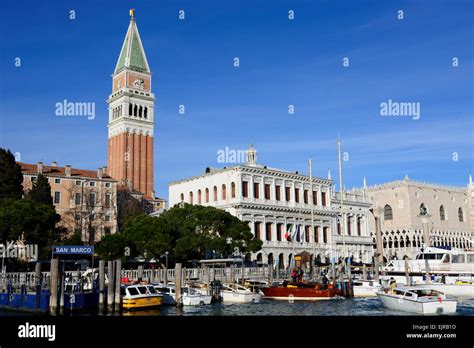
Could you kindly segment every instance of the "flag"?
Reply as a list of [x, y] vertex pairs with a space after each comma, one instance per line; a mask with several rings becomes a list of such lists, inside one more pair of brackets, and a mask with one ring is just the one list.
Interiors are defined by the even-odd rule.
[[[291, 241], [291, 237], [289, 229], [287, 227], [287, 230], [284, 236], [284, 237], [287, 241]], [[291, 225], [290, 228], [291, 230]]]

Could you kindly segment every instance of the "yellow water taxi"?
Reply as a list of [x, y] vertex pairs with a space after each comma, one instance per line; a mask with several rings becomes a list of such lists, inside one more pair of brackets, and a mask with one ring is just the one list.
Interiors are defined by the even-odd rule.
[[155, 290], [153, 286], [149, 285], [131, 285], [127, 286], [123, 286], [121, 289], [122, 303], [122, 308], [128, 310], [150, 308], [155, 308], [161, 306], [162, 302], [162, 295]]

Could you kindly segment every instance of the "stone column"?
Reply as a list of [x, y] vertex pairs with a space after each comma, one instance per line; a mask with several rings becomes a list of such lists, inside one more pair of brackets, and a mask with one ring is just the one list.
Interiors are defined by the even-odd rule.
[[382, 243], [381, 224], [381, 220], [384, 209], [380, 207], [376, 206], [370, 210], [375, 218], [375, 225], [376, 247], [376, 251], [374, 256], [375, 275], [375, 279], [378, 280], [379, 278], [379, 265], [383, 265], [383, 254]]

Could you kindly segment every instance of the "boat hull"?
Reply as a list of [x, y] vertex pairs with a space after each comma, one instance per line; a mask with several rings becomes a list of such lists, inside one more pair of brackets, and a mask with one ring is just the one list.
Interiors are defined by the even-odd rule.
[[288, 287], [279, 286], [275, 287], [269, 287], [261, 289], [265, 296], [267, 298], [279, 300], [285, 300], [289, 301], [296, 300], [311, 301], [332, 299], [338, 296], [342, 296], [342, 291], [336, 288], [326, 289], [294, 287]]
[[222, 301], [225, 303], [256, 303], [260, 302], [261, 298], [261, 295], [256, 293], [241, 293], [229, 291], [222, 291], [221, 293], [222, 297]]
[[212, 298], [212, 296], [208, 295], [199, 295], [197, 296], [183, 296], [182, 299], [182, 304], [185, 306], [192, 306], [207, 305], [211, 304]]
[[385, 307], [395, 310], [399, 311], [422, 314], [452, 314], [456, 312], [457, 302], [453, 300], [445, 299], [441, 302], [435, 299], [427, 301], [416, 301], [398, 297], [398, 296], [386, 294], [382, 294], [378, 293], [377, 295], [380, 299]]
[[161, 296], [156, 296], [150, 297], [144, 297], [128, 299], [124, 298], [122, 303], [122, 307], [127, 310], [134, 309], [138, 309], [149, 308], [158, 307], [162, 304], [162, 300]]

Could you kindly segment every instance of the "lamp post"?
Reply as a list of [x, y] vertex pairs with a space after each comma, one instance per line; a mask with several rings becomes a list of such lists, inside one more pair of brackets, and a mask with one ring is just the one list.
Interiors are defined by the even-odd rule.
[[[430, 246], [429, 228], [429, 224], [431, 216], [427, 211], [426, 207], [423, 204], [420, 208], [420, 213], [417, 217], [421, 218], [423, 228], [423, 232], [424, 248], [426, 248]], [[427, 258], [425, 258], [425, 266], [426, 284], [430, 284], [429, 264]]]
[[369, 209], [373, 215], [375, 219], [376, 245], [376, 251], [374, 257], [375, 279], [377, 282], [379, 279], [379, 266], [383, 264], [383, 251], [382, 246], [381, 223], [381, 219], [384, 209], [376, 204], [373, 209]]

